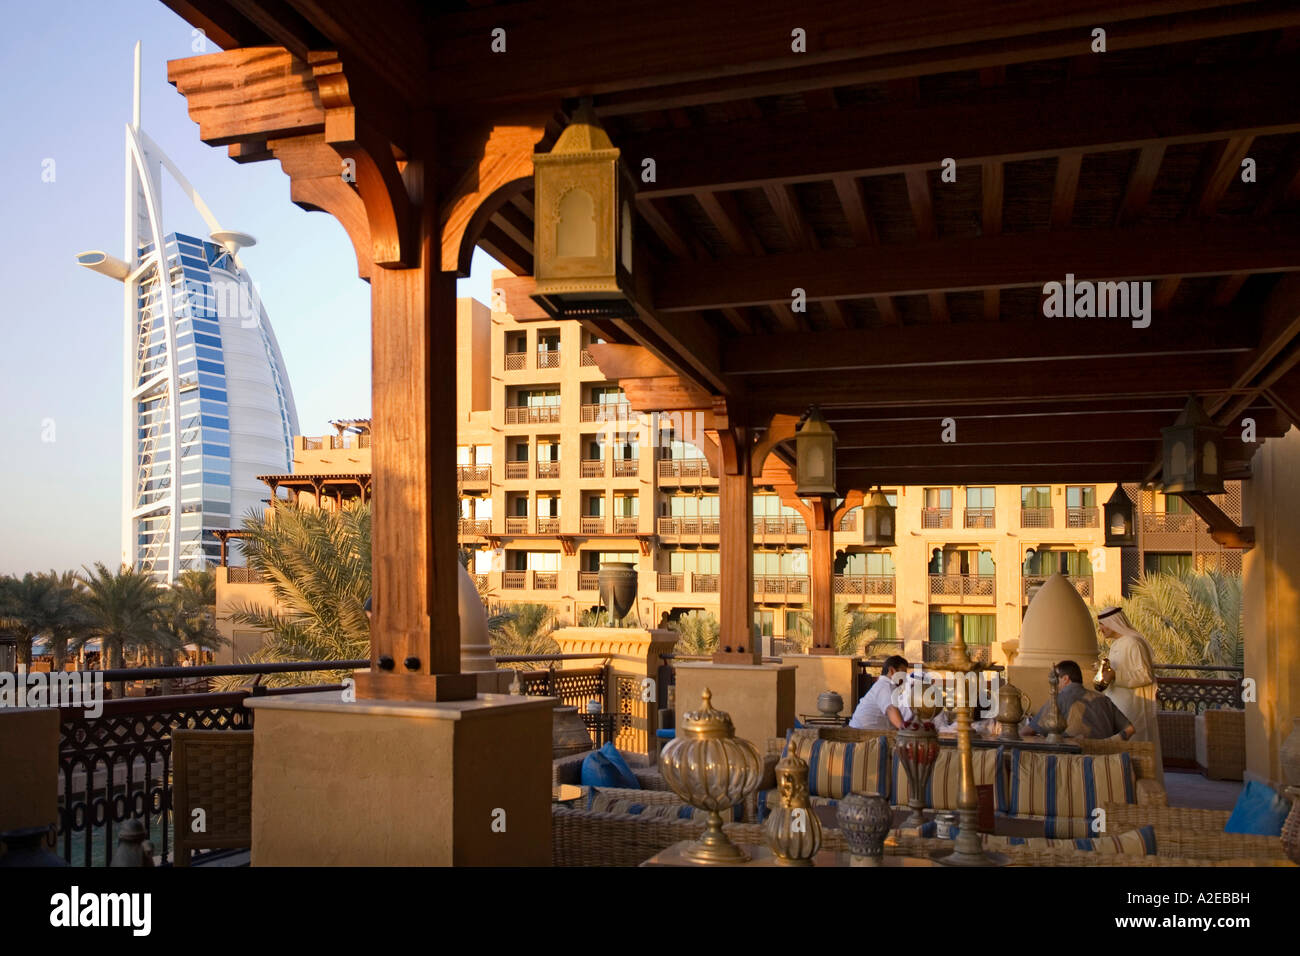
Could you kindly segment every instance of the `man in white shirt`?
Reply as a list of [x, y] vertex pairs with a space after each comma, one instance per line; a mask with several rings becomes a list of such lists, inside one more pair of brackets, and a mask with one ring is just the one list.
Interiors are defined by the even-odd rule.
[[907, 660], [898, 654], [887, 658], [882, 666], [881, 675], [859, 702], [849, 723], [849, 727], [857, 729], [879, 730], [902, 729], [905, 722], [894, 693], [905, 679], [909, 668]]

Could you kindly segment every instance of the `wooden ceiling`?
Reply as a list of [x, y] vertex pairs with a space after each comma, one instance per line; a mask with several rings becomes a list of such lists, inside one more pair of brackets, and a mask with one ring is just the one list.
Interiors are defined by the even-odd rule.
[[[610, 340], [642, 345], [693, 389], [719, 396], [754, 425], [818, 402], [840, 437], [840, 476], [850, 484], [1157, 479], [1160, 430], [1195, 392], [1228, 430], [1225, 457], [1232, 475], [1245, 476], [1255, 447], [1240, 441], [1242, 418], [1254, 418], [1259, 438], [1281, 435], [1300, 414], [1300, 96], [1300, 10], [1294, 3], [927, 0], [813, 3], [792, 14], [785, 5], [624, 1], [597, 10], [575, 1], [366, 6], [340, 0], [165, 0], [222, 46], [282, 45], [296, 55], [336, 48], [390, 97], [397, 126], [417, 111], [499, 123], [527, 104], [568, 114], [587, 95], [634, 172], [653, 157], [656, 181], [638, 184], [640, 318], [587, 323]], [[1147, 329], [1120, 318], [1044, 318], [1043, 284], [1078, 279], [1151, 281], [1155, 312]], [[532, 195], [516, 192], [491, 217], [478, 243], [522, 277], [532, 272]], [[525, 281], [512, 285], [510, 311], [529, 313]], [[791, 28], [807, 30], [807, 54], [790, 53]], [[1094, 27], [1106, 28], [1106, 53], [1089, 52]], [[504, 28], [508, 52], [492, 54], [489, 33]], [[947, 418], [956, 422], [956, 442], [940, 439]], [[791, 308], [794, 289], [805, 291], [807, 311]], [[945, 158], [955, 161], [955, 183], [940, 175]], [[1255, 182], [1241, 180], [1246, 158], [1254, 162]]]

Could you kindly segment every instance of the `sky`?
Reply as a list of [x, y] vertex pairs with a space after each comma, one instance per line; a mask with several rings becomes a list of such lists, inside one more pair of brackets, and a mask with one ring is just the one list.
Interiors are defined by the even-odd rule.
[[[303, 211], [289, 201], [289, 181], [276, 161], [239, 165], [223, 149], [204, 145], [180, 95], [167, 81], [167, 61], [219, 49], [157, 0], [53, 0], [42, 4], [6, 4], [6, 29], [0, 33], [0, 82], [7, 95], [0, 121], [0, 162], [7, 188], [0, 192], [0, 286], [6, 293], [0, 315], [0, 394], [6, 425], [0, 445], [0, 574], [50, 569], [76, 569], [100, 560], [114, 566], [120, 553], [122, 424], [122, 286], [75, 263], [76, 252], [99, 248], [123, 259], [124, 128], [130, 122], [133, 45], [142, 41], [142, 126], [183, 172], [225, 228], [251, 233], [258, 244], [239, 253], [257, 287], [285, 358], [303, 434], [325, 434], [330, 420], [370, 415], [369, 285], [356, 277], [356, 259], [341, 225], [324, 213]], [[206, 238], [208, 230], [178, 188], [164, 174], [164, 229]], [[487, 302], [493, 260], [480, 250], [458, 292]]]

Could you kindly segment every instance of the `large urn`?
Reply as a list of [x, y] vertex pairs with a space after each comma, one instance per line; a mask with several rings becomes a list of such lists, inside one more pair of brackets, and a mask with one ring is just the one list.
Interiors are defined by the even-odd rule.
[[892, 812], [888, 801], [878, 794], [853, 792], [839, 801], [837, 808], [837, 819], [850, 850], [850, 866], [883, 866], [884, 842], [891, 828]]
[[598, 589], [601, 601], [609, 616], [609, 624], [617, 626], [634, 606], [637, 594], [637, 572], [635, 564], [628, 562], [606, 562], [601, 564], [597, 577]]

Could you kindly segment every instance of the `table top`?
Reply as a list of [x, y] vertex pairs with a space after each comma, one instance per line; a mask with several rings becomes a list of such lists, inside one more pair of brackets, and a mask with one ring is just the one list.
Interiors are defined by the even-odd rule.
[[[997, 737], [983, 737], [972, 734], [972, 747], [978, 749], [994, 749], [1001, 747], [1050, 753], [1071, 754], [1083, 753], [1079, 743], [1066, 740], [1056, 743], [1047, 741], [1045, 737], [1035, 737], [1012, 739]], [[939, 738], [940, 746], [955, 747], [957, 743], [956, 734], [941, 734]]]
[[[694, 866], [700, 865], [686, 857], [683, 851], [694, 841], [680, 841], [644, 861], [641, 866], [651, 867]], [[937, 867], [943, 865], [926, 857], [905, 856], [885, 853], [879, 865], [886, 868], [907, 867]], [[750, 856], [750, 860], [737, 866], [782, 866], [767, 846], [745, 844], [740, 847]], [[850, 853], [822, 849], [813, 859], [813, 866], [845, 867], [854, 865]]]

